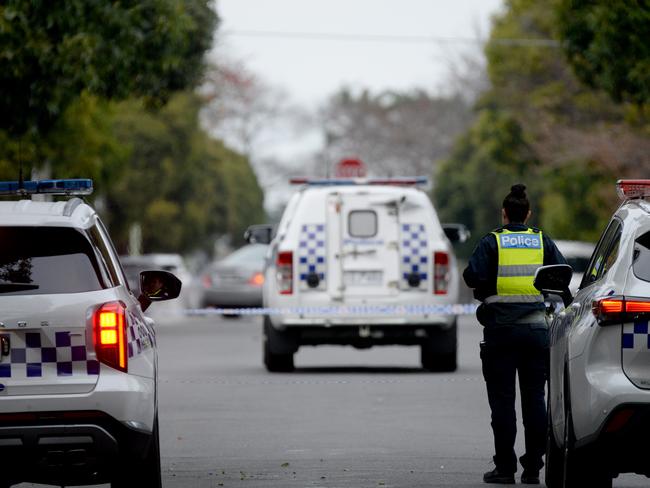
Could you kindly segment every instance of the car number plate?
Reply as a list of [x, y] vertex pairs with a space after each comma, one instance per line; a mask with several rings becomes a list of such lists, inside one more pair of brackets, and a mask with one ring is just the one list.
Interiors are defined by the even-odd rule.
[[383, 283], [383, 271], [345, 271], [344, 276], [344, 281], [347, 286], [381, 286]]

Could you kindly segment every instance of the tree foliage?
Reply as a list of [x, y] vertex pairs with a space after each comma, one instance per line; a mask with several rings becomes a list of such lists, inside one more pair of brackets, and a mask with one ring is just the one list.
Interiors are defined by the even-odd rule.
[[46, 133], [83, 91], [108, 99], [122, 99], [133, 96], [146, 97], [154, 104], [166, 100], [172, 91], [182, 89], [195, 82], [200, 74], [203, 54], [210, 46], [216, 18], [208, 0], [128, 0], [117, 2], [78, 0], [55, 1], [41, 0], [8, 0], [0, 5], [0, 85], [4, 89], [0, 98], [0, 129], [15, 137], [29, 132]]
[[579, 79], [590, 87], [603, 89], [617, 101], [630, 101], [640, 105], [650, 102], [650, 45], [647, 41], [650, 37], [650, 3], [643, 1], [609, 0], [557, 0], [557, 19], [559, 36], [563, 43], [565, 52]]
[[[555, 32], [554, 0], [507, 0], [505, 11], [495, 18], [486, 51], [491, 88], [484, 93], [476, 107], [475, 122], [468, 134], [461, 138], [452, 156], [442, 164], [437, 175], [434, 196], [445, 217], [469, 223], [477, 240], [489, 228], [500, 225], [498, 209], [511, 184], [522, 181], [528, 185], [533, 205], [533, 223], [558, 238], [594, 240], [598, 236], [617, 203], [614, 185], [617, 177], [639, 176], [650, 169], [650, 145], [639, 109], [630, 105], [614, 103], [604, 90], [586, 86], [577, 78], [559, 47], [533, 44], [516, 45], [492, 41], [511, 38], [554, 39]], [[456, 183], [450, 187], [462, 189], [457, 196], [447, 187], [449, 180]], [[510, 152], [495, 152], [493, 148], [512, 146]]]
[[375, 94], [365, 91], [356, 94], [344, 88], [331, 98], [321, 112], [321, 123], [326, 142], [326, 160], [337, 161], [346, 157], [356, 156], [364, 160], [372, 173], [379, 176], [410, 175], [429, 175], [434, 162], [449, 154], [456, 137], [466, 129], [471, 119], [470, 105], [460, 95], [434, 96], [422, 90], [401, 93], [389, 92]]
[[123, 252], [127, 250], [129, 229], [134, 222], [143, 226], [143, 248], [145, 252], [167, 251], [184, 252], [201, 248], [210, 250], [217, 235], [229, 234], [235, 244], [242, 244], [244, 229], [252, 223], [264, 221], [263, 196], [247, 159], [223, 146], [221, 142], [211, 138], [199, 127], [198, 116], [200, 101], [195, 94], [183, 93], [173, 97], [165, 108], [157, 112], [144, 111], [139, 102], [125, 102], [119, 105], [115, 119], [115, 138], [127, 142], [129, 154], [118, 177], [107, 189], [106, 207], [109, 225], [116, 244]]

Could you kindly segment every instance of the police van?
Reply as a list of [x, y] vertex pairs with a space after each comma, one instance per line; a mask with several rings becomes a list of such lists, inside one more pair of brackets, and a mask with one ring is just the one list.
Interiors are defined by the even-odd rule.
[[115, 488], [131, 487], [157, 488], [161, 486], [158, 430], [156, 337], [152, 321], [142, 314], [150, 302], [175, 298], [180, 292], [180, 283], [172, 274], [162, 271], [146, 271], [141, 274], [141, 294], [138, 298], [130, 290], [109, 237], [96, 212], [79, 198], [54, 202], [28, 200], [31, 194], [82, 196], [92, 193], [92, 180], [46, 180], [19, 182], [0, 182], [0, 196], [21, 196], [22, 200], [0, 202], [0, 460], [0, 488], [25, 481], [61, 485], [109, 483]]
[[[436, 371], [452, 371], [456, 369], [457, 342], [456, 317], [449, 306], [458, 301], [459, 275], [452, 246], [428, 196], [420, 187], [427, 184], [426, 178], [354, 179], [294, 179], [291, 183], [300, 185], [300, 189], [290, 199], [274, 236], [269, 235], [269, 227], [256, 226], [248, 232], [250, 240], [261, 242], [272, 240], [268, 255], [263, 294], [267, 314], [264, 318], [264, 363], [269, 371], [286, 371], [294, 368], [293, 355], [302, 345], [338, 344], [364, 348], [382, 344], [417, 345], [421, 347], [421, 361], [424, 368]], [[462, 225], [448, 227], [447, 232], [460, 240], [466, 239], [467, 232]]]

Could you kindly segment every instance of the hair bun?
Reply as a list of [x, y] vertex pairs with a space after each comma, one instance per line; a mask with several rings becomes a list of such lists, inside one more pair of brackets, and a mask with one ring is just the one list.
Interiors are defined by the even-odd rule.
[[526, 196], [526, 186], [523, 184], [516, 184], [511, 187], [511, 194], [516, 197], [519, 198], [525, 198]]

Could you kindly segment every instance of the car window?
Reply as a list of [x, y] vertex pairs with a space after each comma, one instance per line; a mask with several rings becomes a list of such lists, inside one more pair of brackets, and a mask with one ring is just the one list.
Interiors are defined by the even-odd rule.
[[647, 232], [636, 239], [634, 247], [633, 264], [633, 272], [637, 278], [650, 282], [650, 232]]
[[377, 233], [377, 215], [375, 211], [369, 210], [358, 210], [356, 211], [351, 211], [348, 216], [348, 233], [351, 237], [366, 238], [374, 237]]
[[583, 278], [580, 288], [587, 286], [592, 283], [597, 281], [607, 273], [618, 257], [618, 252], [622, 231], [622, 225], [620, 221], [615, 219], [610, 224], [604, 233], [595, 250], [590, 262], [588, 269]]
[[260, 263], [264, 261], [268, 246], [252, 244], [242, 247], [223, 259], [222, 263], [229, 265], [251, 264]]
[[93, 247], [87, 236], [77, 229], [60, 227], [7, 227], [0, 227], [0, 295], [32, 295], [87, 292], [100, 290], [110, 287], [102, 273]]

